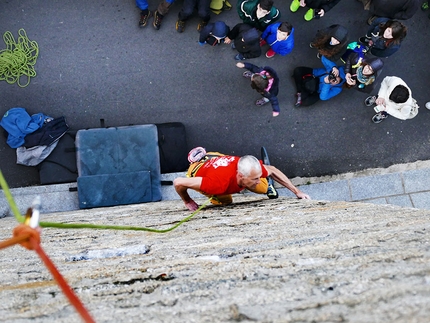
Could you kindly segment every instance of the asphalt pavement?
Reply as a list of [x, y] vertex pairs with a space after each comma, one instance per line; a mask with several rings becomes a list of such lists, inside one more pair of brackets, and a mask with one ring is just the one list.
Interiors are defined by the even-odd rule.
[[[429, 100], [429, 24], [428, 13], [418, 11], [413, 18], [404, 22], [408, 28], [408, 34], [399, 52], [386, 59], [381, 79], [388, 75], [400, 76], [408, 85], [421, 108], [417, 117], [411, 120], [403, 121], [390, 117], [379, 125], [372, 124], [373, 109], [364, 106], [363, 102], [367, 95], [354, 90], [345, 90], [337, 97], [310, 107], [294, 108], [295, 90], [291, 74], [296, 66], [320, 67], [321, 63], [316, 57], [316, 51], [308, 46], [317, 29], [338, 23], [348, 28], [351, 41], [355, 41], [367, 31], [367, 13], [357, 0], [343, 0], [321, 19], [306, 22], [303, 18], [304, 10], [294, 13], [289, 12], [290, 1], [274, 1], [282, 14], [281, 20], [291, 22], [295, 29], [295, 48], [289, 56], [267, 59], [264, 55], [248, 61], [256, 65], [273, 67], [280, 76], [280, 116], [273, 119], [270, 104], [259, 108], [253, 104], [259, 96], [241, 75], [243, 71], [235, 67], [234, 52], [228, 45], [215, 47], [198, 45], [197, 15], [188, 22], [184, 33], [178, 34], [174, 26], [183, 0], [177, 1], [163, 21], [161, 29], [157, 31], [149, 24], [144, 28], [138, 28], [139, 12], [134, 1], [104, 0], [66, 2], [57, 0], [11, 0], [0, 2], [0, 32], [11, 31], [16, 37], [19, 29], [24, 28], [29, 38], [38, 42], [40, 53], [35, 67], [37, 74], [25, 89], [0, 80], [0, 115], [13, 107], [25, 107], [30, 114], [41, 112], [54, 117], [65, 116], [72, 130], [100, 127], [100, 119], [104, 119], [106, 127], [178, 121], [185, 123], [189, 147], [202, 146], [228, 154], [242, 155], [247, 154], [259, 155], [260, 147], [266, 146], [272, 163], [291, 177], [303, 177], [331, 175], [430, 159], [430, 112], [423, 106]], [[39, 185], [39, 177], [36, 168], [17, 165], [15, 151], [7, 146], [5, 138], [0, 138], [1, 169], [11, 187]], [[212, 16], [212, 21], [222, 20], [232, 27], [240, 20], [234, 7], [231, 11]], [[155, 9], [159, 1], [150, 0], [150, 10]]]

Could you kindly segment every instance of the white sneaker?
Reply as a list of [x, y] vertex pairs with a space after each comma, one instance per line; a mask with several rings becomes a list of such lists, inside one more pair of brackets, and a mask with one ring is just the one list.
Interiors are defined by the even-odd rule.
[[425, 106], [426, 108], [430, 110], [430, 101], [426, 103]]

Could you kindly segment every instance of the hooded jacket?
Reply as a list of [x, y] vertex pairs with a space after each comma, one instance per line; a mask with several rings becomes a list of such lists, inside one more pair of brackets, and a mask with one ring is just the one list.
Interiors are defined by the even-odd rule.
[[[384, 63], [380, 59], [376, 58], [360, 58], [360, 57], [359, 53], [351, 52], [346, 59], [344, 69], [345, 74], [349, 73], [352, 75], [357, 74], [357, 69], [366, 61], [372, 68], [374, 72], [373, 77], [374, 75], [374, 81], [369, 84], [364, 84], [357, 81], [355, 87], [360, 91], [368, 93], [372, 92], [376, 84], [376, 80], [382, 69]], [[359, 84], [361, 84], [361, 88], [358, 87]], [[359, 62], [360, 59], [362, 60]]]
[[411, 18], [417, 11], [420, 6], [421, 2], [418, 0], [372, 0], [369, 11], [371, 15], [375, 15], [381, 17], [387, 17], [385, 18], [404, 20]]
[[258, 31], [250, 25], [243, 23], [239, 23], [228, 33], [227, 37], [233, 40], [236, 50], [240, 53], [247, 59], [251, 58], [255, 58], [261, 56], [261, 48], [259, 44], [259, 39], [260, 39]]
[[256, 15], [257, 6], [261, 0], [238, 0], [237, 5], [237, 9], [239, 16], [243, 22], [252, 26], [256, 28], [261, 31], [264, 31], [267, 26], [272, 23], [280, 19], [281, 15], [280, 11], [274, 6], [273, 6], [268, 14], [262, 18], [258, 19]]
[[263, 39], [267, 42], [274, 52], [280, 55], [284, 56], [288, 54], [293, 50], [294, 46], [294, 28], [292, 28], [291, 32], [286, 40], [280, 41], [277, 40], [277, 30], [282, 23], [278, 22], [270, 25], [266, 28], [261, 37]]
[[[326, 42], [320, 46], [316, 47], [322, 55], [329, 59], [333, 61], [337, 61], [345, 52], [347, 48], [348, 44], [348, 31], [345, 27], [341, 25], [336, 24], [320, 30], [319, 29], [312, 43], [317, 43], [318, 39], [327, 38]], [[340, 43], [336, 45], [331, 45], [330, 42], [332, 36], [340, 42]], [[331, 53], [330, 56], [322, 51], [327, 51]]]
[[[322, 56], [321, 60], [324, 66], [324, 68], [313, 69], [313, 75], [319, 78], [319, 87], [318, 91], [320, 100], [328, 100], [337, 95], [342, 91], [343, 85], [345, 81], [345, 74], [343, 66], [339, 67], [336, 66], [336, 64], [328, 59], [326, 57]], [[324, 82], [325, 77], [330, 73], [333, 67], [337, 67], [338, 68], [339, 72], [339, 77], [343, 80], [338, 84], [334, 85]]]
[[[416, 116], [419, 110], [414, 109], [415, 103], [410, 89], [407, 85], [401, 78], [394, 76], [386, 76], [382, 81], [380, 89], [378, 93], [378, 97], [385, 99], [385, 112], [399, 119], [403, 120], [410, 119]], [[409, 97], [407, 101], [403, 103], [396, 103], [390, 100], [389, 98], [393, 89], [398, 85], [403, 85], [408, 89], [409, 93]]]
[[214, 23], [210, 23], [203, 28], [200, 33], [199, 40], [200, 44], [206, 42], [211, 45], [214, 46], [218, 44], [219, 43], [217, 38], [216, 37], [223, 39], [225, 38], [230, 31], [230, 27], [225, 24], [225, 23], [221, 21], [218, 21]]

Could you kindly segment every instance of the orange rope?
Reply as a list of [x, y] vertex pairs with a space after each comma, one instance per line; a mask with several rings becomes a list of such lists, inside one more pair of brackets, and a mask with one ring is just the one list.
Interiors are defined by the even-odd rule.
[[29, 250], [34, 250], [39, 256], [52, 275], [63, 292], [81, 316], [86, 323], [95, 323], [95, 321], [63, 277], [50, 259], [40, 245], [40, 234], [38, 229], [34, 229], [28, 226], [29, 225], [20, 224], [13, 230], [13, 236], [14, 237], [0, 243], [0, 249], [1, 249], [18, 244]]

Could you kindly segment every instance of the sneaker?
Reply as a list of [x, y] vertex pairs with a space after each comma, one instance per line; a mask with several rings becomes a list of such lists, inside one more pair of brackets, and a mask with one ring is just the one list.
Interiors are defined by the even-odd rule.
[[233, 41], [231, 44], [231, 47], [233, 50], [237, 48], [236, 47]]
[[141, 11], [139, 23], [140, 28], [141, 27], [145, 27], [147, 24], [149, 17], [150, 19], [151, 13], [149, 10], [144, 10], [146, 11]]
[[421, 10], [425, 11], [429, 9], [429, 5], [428, 1], [427, 1], [423, 3], [421, 7]]
[[300, 1], [298, 0], [293, 0], [290, 6], [290, 11], [292, 12], [296, 12], [300, 7]]
[[271, 48], [267, 51], [265, 56], [268, 58], [273, 58], [276, 54]]
[[176, 25], [176, 30], [180, 33], [182, 33], [184, 31], [185, 27], [185, 21], [181, 20], [177, 20]]
[[371, 37], [368, 37], [367, 35], [359, 38], [359, 42], [364, 45], [368, 46], [369, 42], [371, 39]]
[[381, 122], [385, 119], [388, 118], [388, 114], [380, 112], [378, 113], [372, 117], [372, 121], [376, 124], [377, 124]]
[[313, 19], [314, 17], [314, 9], [309, 9], [304, 16], [304, 19], [307, 21], [309, 21]]
[[273, 184], [269, 184], [268, 187], [268, 189], [266, 195], [267, 195], [269, 199], [275, 199], [279, 197], [277, 196], [279, 196], [277, 191], [274, 187]]
[[371, 105], [375, 104], [376, 100], [376, 96], [370, 96], [366, 98], [364, 102], [366, 106], [373, 106]]
[[319, 53], [318, 52], [316, 56], [319, 60], [320, 59], [322, 55]]
[[260, 39], [260, 44], [259, 42], [260, 47], [264, 46], [266, 43], [267, 42], [263, 39]]
[[297, 107], [301, 106], [302, 102], [301, 93], [296, 93], [297, 99], [295, 105]]
[[309, 44], [310, 49], [311, 48], [315, 48], [315, 47], [312, 42], [310, 43]]
[[240, 54], [235, 55], [234, 58], [236, 60], [245, 60], [245, 59], [242, 54], [238, 53]]
[[427, 102], [425, 105], [426, 108], [430, 110], [430, 102]]
[[198, 25], [197, 27], [197, 31], [200, 32], [208, 23], [208, 21], [205, 21], [201, 20]]
[[157, 30], [159, 30], [161, 26], [162, 19], [165, 17], [162, 15], [156, 10], [154, 13], [153, 27]]
[[272, 114], [273, 117], [277, 117], [280, 113], [275, 111], [273, 111]]
[[253, 74], [253, 73], [249, 71], [245, 71], [243, 74], [243, 77], [247, 78], [251, 78]]
[[256, 100], [255, 104], [258, 106], [262, 106], [269, 102], [270, 100], [264, 97], [263, 98]]

